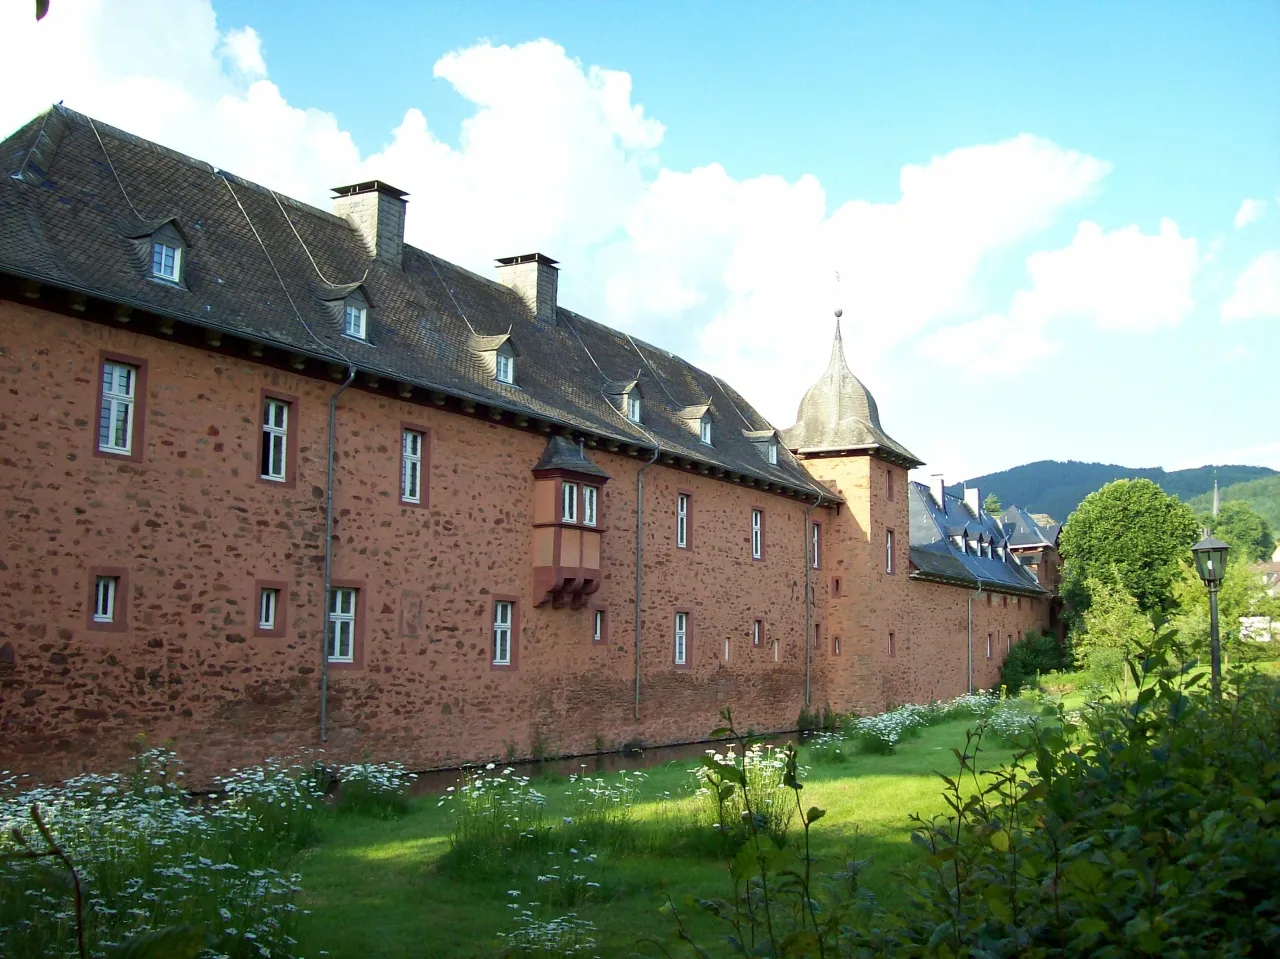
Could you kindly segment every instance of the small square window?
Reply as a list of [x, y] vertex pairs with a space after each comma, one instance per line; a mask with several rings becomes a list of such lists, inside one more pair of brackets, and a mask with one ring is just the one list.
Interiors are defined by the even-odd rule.
[[180, 282], [182, 261], [182, 247], [155, 240], [152, 243], [152, 259], [151, 272], [154, 277], [176, 283]]
[[258, 627], [262, 630], [276, 630], [280, 590], [276, 588], [264, 588], [260, 591], [259, 602], [259, 616]]
[[114, 623], [116, 616], [116, 603], [119, 581], [119, 577], [113, 576], [97, 576], [95, 582], [93, 621], [97, 623]]
[[347, 336], [363, 340], [367, 338], [367, 309], [359, 304], [347, 303], [344, 310], [344, 332]]

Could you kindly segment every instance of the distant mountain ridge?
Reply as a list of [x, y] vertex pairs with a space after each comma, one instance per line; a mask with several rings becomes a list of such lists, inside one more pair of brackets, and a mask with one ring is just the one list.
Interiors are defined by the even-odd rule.
[[948, 488], [957, 493], [965, 484], [978, 487], [983, 497], [994, 492], [1004, 506], [1016, 504], [1034, 512], [1048, 514], [1062, 524], [1083, 498], [1106, 483], [1120, 478], [1148, 478], [1156, 483], [1165, 491], [1186, 502], [1212, 491], [1215, 469], [1220, 490], [1239, 484], [1280, 475], [1268, 467], [1235, 465], [1209, 466], [1167, 472], [1162, 468], [1133, 468], [1112, 464], [1072, 461], [1040, 461], [969, 479]]

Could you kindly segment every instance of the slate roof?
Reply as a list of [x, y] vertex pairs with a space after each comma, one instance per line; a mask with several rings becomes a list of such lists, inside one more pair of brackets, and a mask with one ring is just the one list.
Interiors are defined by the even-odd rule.
[[796, 423], [781, 433], [788, 449], [801, 453], [835, 452], [865, 449], [876, 452], [908, 468], [923, 465], [923, 461], [885, 433], [880, 422], [878, 408], [873, 396], [848, 367], [843, 349], [840, 326], [838, 321], [828, 369], [805, 394], [798, 409]]
[[1060, 527], [1056, 525], [1049, 527], [1042, 526], [1026, 509], [1015, 505], [1010, 507], [1000, 514], [999, 521], [1008, 536], [1010, 546], [1016, 549], [1049, 546], [1056, 546], [1058, 534]]
[[[983, 509], [976, 516], [961, 498], [944, 493], [944, 506], [939, 506], [928, 486], [917, 482], [909, 483], [910, 558], [913, 578], [966, 586], [976, 590], [980, 585], [986, 590], [1040, 597], [1049, 595], [1029, 570], [1020, 565], [1007, 548], [1003, 559], [997, 554], [996, 547], [1009, 545], [1003, 527]], [[975, 555], [956, 546], [951, 537], [958, 534], [966, 535], [972, 540], [984, 539], [992, 544], [992, 557]]]
[[[685, 360], [561, 307], [555, 324], [537, 324], [522, 298], [505, 286], [406, 244], [399, 270], [371, 257], [354, 227], [338, 216], [277, 194], [212, 166], [56, 105], [0, 143], [0, 271], [331, 362], [355, 364], [362, 372], [542, 420], [568, 429], [708, 465], [813, 496], [819, 489], [796, 459], [782, 452], [776, 466], [766, 462], [742, 432], [773, 428], [737, 392]], [[187, 241], [180, 286], [149, 279], [149, 230], [171, 221]], [[331, 301], [357, 285], [370, 303], [368, 343], [342, 336], [342, 311]], [[496, 382], [476, 348], [508, 335], [518, 359], [514, 386]], [[682, 409], [709, 403], [720, 421], [735, 428], [718, 430], [714, 446], [703, 445], [681, 416]], [[642, 427], [630, 423], [603, 391], [638, 378], [644, 405]]]
[[541, 457], [532, 469], [534, 473], [545, 470], [561, 469], [598, 477], [609, 479], [611, 475], [590, 460], [582, 446], [563, 436], [555, 435], [550, 437]]

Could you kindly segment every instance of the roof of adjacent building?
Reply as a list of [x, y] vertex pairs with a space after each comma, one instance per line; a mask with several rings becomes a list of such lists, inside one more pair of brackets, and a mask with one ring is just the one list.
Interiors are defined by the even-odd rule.
[[[913, 568], [911, 574], [915, 578], [994, 591], [1039, 596], [1048, 595], [1031, 571], [1023, 567], [1008, 549], [1009, 543], [1005, 530], [995, 518], [979, 507], [977, 514], [960, 498], [944, 493], [942, 505], [938, 503], [929, 487], [921, 483], [909, 482], [910, 559]], [[992, 557], [975, 554], [957, 546], [954, 539], [957, 535], [964, 541], [991, 543]], [[1005, 547], [1000, 557], [997, 547]]]
[[[564, 308], [557, 308], [556, 324], [537, 323], [525, 301], [514, 290], [406, 244], [399, 269], [371, 256], [356, 229], [346, 220], [60, 106], [54, 106], [0, 143], [0, 271], [335, 364], [354, 364], [361, 372], [554, 424], [563, 429], [668, 455], [813, 497], [820, 490], [797, 460], [781, 450], [774, 465], [744, 434], [773, 427], [728, 385], [685, 360]], [[171, 224], [186, 245], [180, 286], [149, 278], [150, 233]], [[509, 342], [518, 359], [515, 385], [497, 382], [477, 346], [497, 342]], [[343, 337], [341, 299], [357, 290], [368, 303], [368, 342]], [[643, 425], [632, 424], [605, 391], [636, 380], [643, 396]], [[721, 425], [711, 446], [704, 444], [682, 413], [709, 404]]]
[[908, 468], [924, 464], [921, 460], [885, 432], [881, 425], [877, 404], [870, 392], [849, 368], [844, 353], [840, 327], [838, 319], [828, 368], [804, 396], [799, 406], [795, 425], [781, 432], [787, 448], [799, 453], [845, 452], [859, 450], [875, 452]]
[[1013, 548], [1031, 548], [1056, 545], [1060, 529], [1059, 525], [1043, 526], [1027, 509], [1014, 505], [1002, 512], [998, 518], [1008, 535], [1009, 545]]

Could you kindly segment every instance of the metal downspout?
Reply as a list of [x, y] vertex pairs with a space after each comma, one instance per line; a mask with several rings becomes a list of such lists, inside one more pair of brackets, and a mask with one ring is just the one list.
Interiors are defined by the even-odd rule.
[[971, 696], [974, 690], [973, 681], [973, 633], [972, 600], [984, 592], [984, 588], [980, 581], [978, 590], [970, 595], [967, 602], [968, 614], [967, 672], [968, 678], [968, 691]]
[[804, 641], [805, 653], [805, 676], [804, 703], [806, 707], [811, 706], [811, 675], [812, 653], [811, 639], [812, 629], [813, 588], [812, 579], [812, 532], [810, 517], [812, 511], [821, 505], [822, 498], [820, 493], [817, 499], [804, 513], [804, 534], [805, 596], [806, 628]]
[[327, 717], [328, 655], [330, 636], [329, 607], [332, 584], [333, 487], [336, 407], [338, 399], [353, 381], [357, 371], [354, 365], [349, 365], [346, 379], [338, 390], [330, 397], [328, 408], [327, 459], [325, 518], [326, 529], [324, 563], [324, 588], [322, 602], [322, 635], [320, 701], [320, 742], [327, 742]]
[[634, 642], [635, 669], [634, 684], [634, 718], [639, 722], [640, 716], [641, 682], [641, 614], [643, 571], [642, 557], [643, 515], [643, 473], [657, 461], [661, 450], [656, 446], [653, 455], [649, 461], [641, 466], [637, 473], [636, 488], [637, 499], [636, 510], [636, 546], [635, 550], [636, 562]]

